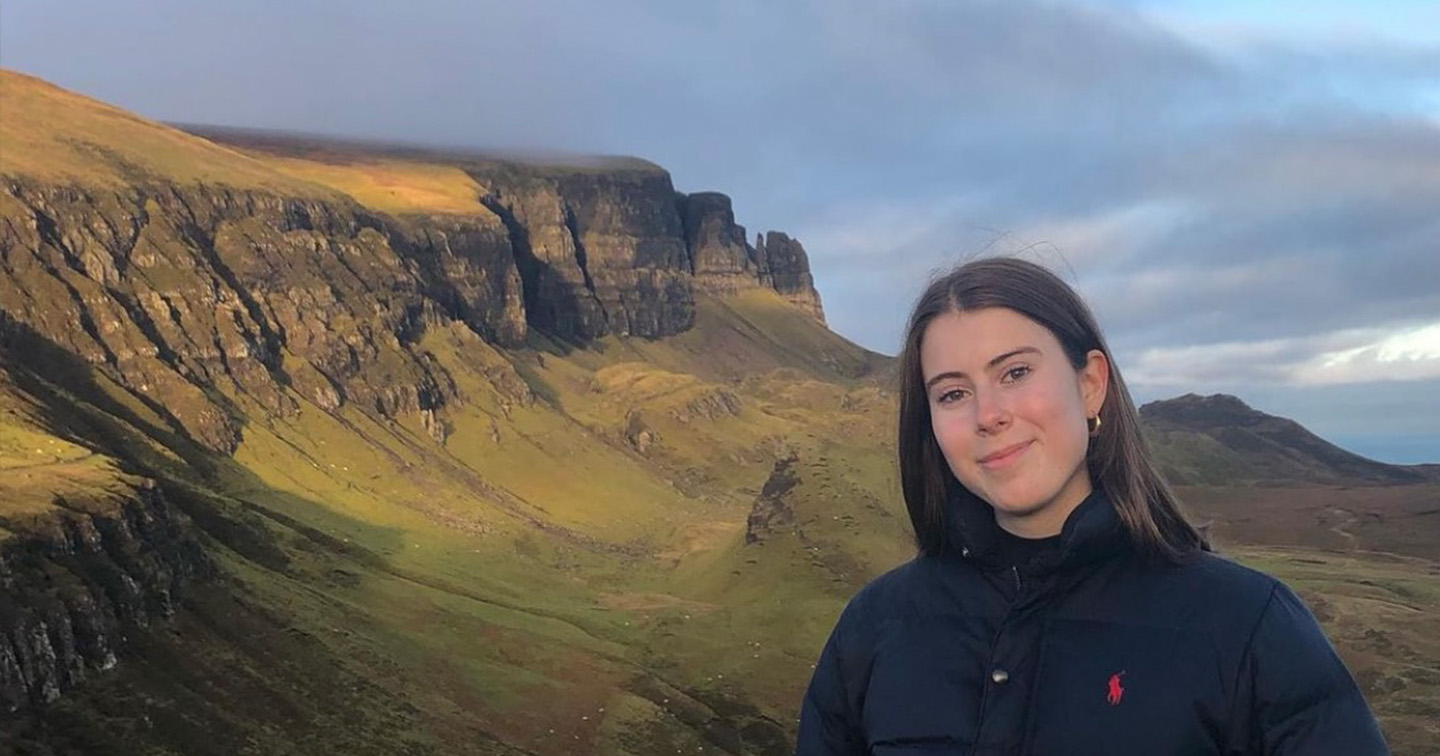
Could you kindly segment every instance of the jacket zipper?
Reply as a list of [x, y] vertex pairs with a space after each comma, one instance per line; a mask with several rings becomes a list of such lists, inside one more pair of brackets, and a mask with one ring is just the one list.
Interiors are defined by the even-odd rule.
[[1011, 569], [1014, 580], [1017, 593], [1017, 601], [1019, 597], [1018, 593], [1022, 592], [1023, 586], [1020, 574], [1017, 565], [1012, 565]]

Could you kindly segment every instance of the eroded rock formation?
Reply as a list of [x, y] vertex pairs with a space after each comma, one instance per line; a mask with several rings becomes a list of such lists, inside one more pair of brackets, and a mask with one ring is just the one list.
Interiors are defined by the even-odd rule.
[[825, 321], [823, 308], [810, 271], [808, 256], [800, 242], [780, 232], [770, 231], [761, 239], [757, 237], [756, 256], [763, 264], [765, 280], [768, 285], [790, 301], [812, 313], [821, 322]]
[[261, 190], [153, 181], [116, 189], [78, 188], [7, 176], [0, 185], [0, 309], [28, 332], [100, 368], [171, 422], [175, 430], [216, 451], [234, 451], [243, 429], [234, 399], [241, 395], [279, 416], [296, 412], [296, 394], [329, 411], [349, 403], [392, 418], [411, 413], [430, 420], [458, 397], [453, 383], [417, 345], [429, 326], [458, 320], [489, 342], [506, 348], [524, 345], [532, 328], [578, 343], [608, 335], [657, 338], [681, 333], [694, 325], [697, 292], [724, 296], [755, 287], [771, 288], [824, 321], [802, 246], [774, 231], [752, 248], [734, 219], [729, 198], [718, 193], [677, 194], [666, 171], [639, 163], [596, 170], [483, 162], [461, 164], [486, 189], [470, 215], [389, 215], [371, 212], [342, 197], [296, 198]]
[[773, 231], [757, 235], [753, 246], [746, 241], [746, 229], [735, 222], [731, 200], [724, 194], [708, 192], [681, 196], [679, 201], [684, 219], [686, 240], [690, 252], [696, 288], [709, 293], [728, 295], [754, 287], [771, 288], [824, 323], [823, 308], [810, 271], [808, 256], [799, 242], [782, 233]]

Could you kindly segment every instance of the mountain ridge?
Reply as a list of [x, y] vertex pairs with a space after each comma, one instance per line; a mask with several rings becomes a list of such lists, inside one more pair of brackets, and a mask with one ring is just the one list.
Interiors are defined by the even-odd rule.
[[[485, 340], [510, 348], [526, 345], [532, 327], [560, 340], [587, 342], [611, 334], [657, 338], [682, 333], [694, 325], [697, 293], [770, 289], [824, 321], [803, 248], [783, 235], [771, 234], [773, 254], [731, 245], [712, 255], [701, 226], [743, 238], [723, 195], [704, 195], [684, 218], [668, 174], [655, 167], [617, 173], [558, 166], [536, 176], [513, 164], [469, 163], [451, 166], [485, 184], [466, 215], [389, 215], [328, 198], [349, 187], [341, 180], [326, 188], [285, 165], [226, 149], [242, 177], [257, 166], [310, 188], [295, 197], [217, 183], [169, 183], [149, 169], [128, 176], [137, 182], [128, 190], [44, 183], [25, 172], [43, 161], [22, 149], [7, 149], [0, 163], [3, 265], [0, 294], [11, 320], [117, 374], [122, 383], [141, 394], [153, 390], [168, 398], [166, 410], [182, 431], [218, 449], [233, 448], [241, 428], [212, 390], [217, 382], [232, 383], [276, 413], [294, 411], [281, 388], [292, 385], [324, 407], [362, 401], [388, 415], [433, 413], [455, 397], [445, 376], [432, 371], [412, 347], [427, 328], [452, 320], [464, 322]], [[94, 143], [89, 112], [114, 110], [6, 70], [0, 74], [0, 96], [18, 103], [37, 91], [59, 104], [41, 113], [60, 130], [41, 145]], [[121, 168], [145, 160], [149, 143], [139, 138], [127, 154]], [[7, 131], [30, 133], [42, 128], [10, 116]], [[695, 259], [731, 261], [723, 272], [695, 266]], [[705, 286], [712, 274], [724, 284]], [[364, 311], [378, 307], [378, 321]]]
[[1146, 403], [1139, 412], [1148, 437], [1172, 482], [1184, 484], [1232, 484], [1238, 482], [1404, 485], [1440, 481], [1434, 470], [1423, 465], [1397, 465], [1371, 460], [1327, 442], [1293, 420], [1257, 411], [1236, 396], [1221, 394], [1205, 396], [1191, 393], [1174, 398]]

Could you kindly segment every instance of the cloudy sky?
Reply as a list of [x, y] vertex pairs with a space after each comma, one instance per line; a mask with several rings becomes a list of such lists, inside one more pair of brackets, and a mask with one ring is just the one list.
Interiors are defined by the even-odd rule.
[[672, 0], [579, 0], [382, 2], [378, 0], [140, 0], [120, 6], [98, 0], [8, 0], [0, 9], [0, 63], [162, 120], [276, 128], [447, 144], [641, 155], [668, 167], [681, 191], [725, 190], [750, 230], [785, 229], [805, 242], [833, 329], [875, 350], [894, 353], [907, 309], [932, 272], [973, 255], [996, 251], [1026, 255], [1061, 270], [1093, 303], [1138, 399], [1227, 391], [1369, 456], [1396, 462], [1440, 461], [1440, 3], [1425, 1], [1253, 0], [737, 0], [691, 4]]

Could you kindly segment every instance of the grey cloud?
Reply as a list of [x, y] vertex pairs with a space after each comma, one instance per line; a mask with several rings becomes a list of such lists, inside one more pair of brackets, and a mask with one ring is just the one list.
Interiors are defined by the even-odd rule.
[[[1351, 116], [1341, 123], [1298, 124], [1287, 129], [1241, 123], [1213, 133], [1214, 145], [1197, 142], [1145, 159], [1143, 151], [1128, 157], [1136, 171], [1128, 178], [1051, 165], [1042, 178], [1016, 184], [1012, 194], [991, 193], [940, 217], [918, 211], [912, 215], [931, 225], [925, 229], [904, 228], [894, 250], [908, 271], [924, 270], [988, 243], [975, 238], [987, 232], [1002, 252], [1024, 250], [1046, 262], [1077, 267], [1080, 285], [1127, 344], [1146, 345], [1292, 337], [1322, 331], [1440, 317], [1440, 137], [1440, 130], [1420, 124]], [[1132, 203], [1163, 203], [1176, 209], [1158, 225], [1142, 217], [1114, 231], [1122, 236], [1099, 250], [1072, 246], [1074, 239], [1049, 234], [1052, 227], [1104, 221], [1108, 214], [1125, 213]], [[840, 274], [867, 281], [870, 255], [846, 248], [835, 264]], [[858, 229], [859, 238], [884, 238], [880, 229]], [[881, 214], [876, 224], [891, 222], [893, 214]]]

